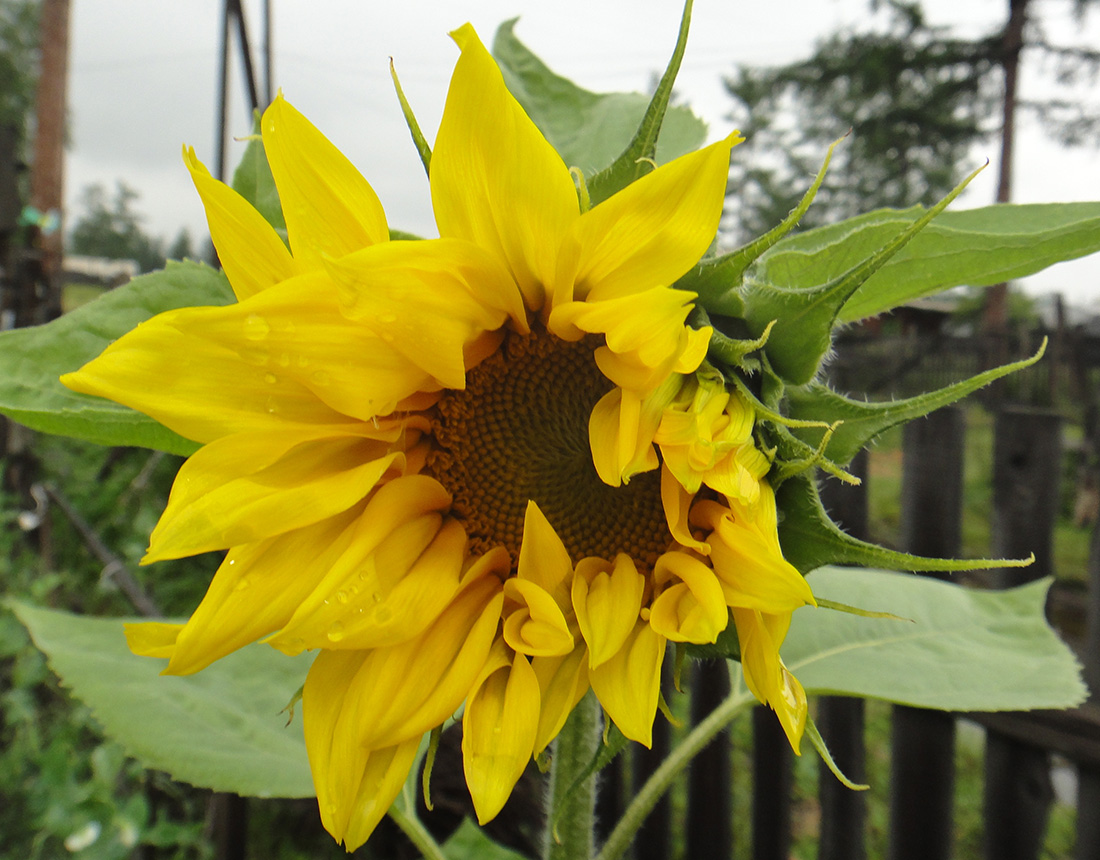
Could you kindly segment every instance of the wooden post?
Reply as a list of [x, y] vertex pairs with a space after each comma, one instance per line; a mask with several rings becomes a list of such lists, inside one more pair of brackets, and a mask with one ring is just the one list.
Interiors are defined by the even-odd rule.
[[[686, 856], [690, 858], [731, 858], [733, 853], [732, 804], [732, 764], [729, 731], [723, 730], [692, 760], [689, 771], [686, 840]], [[696, 725], [708, 716], [729, 694], [729, 670], [725, 659], [695, 662], [691, 692], [691, 724]]]
[[772, 709], [759, 705], [752, 708], [753, 738], [753, 749], [752, 857], [756, 860], [788, 860], [790, 855], [791, 837], [791, 791], [793, 779], [793, 752], [781, 726]]
[[[893, 860], [946, 860], [950, 857], [953, 826], [955, 720], [949, 713], [896, 706], [893, 710], [890, 805], [889, 857]], [[959, 407], [942, 409], [905, 426], [903, 448], [902, 519], [902, 547], [907, 551], [932, 557], [954, 557], [960, 551], [965, 415]]]
[[[823, 763], [819, 767], [819, 797], [821, 816], [818, 860], [862, 860], [866, 857], [865, 836], [866, 800], [863, 792], [852, 791], [841, 784]], [[823, 696], [818, 700], [817, 725], [836, 763], [843, 773], [855, 782], [864, 782], [866, 773], [864, 736], [865, 718], [864, 700], [851, 697]], [[849, 471], [864, 482], [854, 486], [832, 478], [823, 479], [820, 488], [822, 502], [832, 518], [848, 533], [859, 539], [868, 539], [868, 496], [867, 491], [868, 457], [865, 448], [852, 461]]]
[[[1088, 586], [1085, 643], [1083, 653], [1084, 677], [1090, 689], [1090, 701], [1094, 703], [1100, 702], [1100, 523], [1094, 526], [1088, 566]], [[1077, 815], [1077, 837], [1076, 854], [1077, 860], [1092, 860], [1100, 856], [1100, 816], [1097, 812], [1100, 808], [1100, 766], [1081, 764], [1077, 770], [1078, 780]]]
[[[665, 860], [671, 852], [671, 802], [667, 791], [656, 804], [637, 832], [634, 842], [636, 860]], [[654, 723], [651, 750], [634, 744], [633, 782], [636, 789], [640, 788], [663, 762], [671, 750], [671, 734], [669, 722], [658, 712]], [[672, 686], [669, 663], [667, 659], [662, 669], [662, 690], [667, 699]]]
[[[1002, 557], [1025, 557], [1033, 551], [1037, 560], [1029, 568], [995, 571], [994, 583], [1000, 587], [1010, 587], [1053, 573], [1052, 545], [1061, 469], [1060, 416], [1047, 410], [1005, 409], [998, 413], [995, 423], [993, 493], [993, 554]], [[1047, 751], [992, 731], [987, 733], [985, 765], [985, 857], [989, 860], [1033, 860], [1039, 856], [1053, 796]]]

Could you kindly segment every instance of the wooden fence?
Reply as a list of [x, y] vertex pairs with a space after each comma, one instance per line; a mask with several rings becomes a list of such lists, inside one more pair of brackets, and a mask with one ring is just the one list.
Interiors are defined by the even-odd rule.
[[[888, 857], [892, 860], [936, 860], [953, 856], [956, 727], [959, 717], [975, 721], [985, 728], [984, 857], [988, 860], [1038, 860], [1052, 800], [1051, 753], [1062, 755], [1076, 765], [1078, 808], [1076, 860], [1100, 859], [1100, 707], [1094, 702], [1072, 711], [961, 715], [903, 707], [893, 707], [889, 786], [872, 786], [872, 792], [889, 792]], [[691, 765], [683, 840], [686, 858], [732, 858], [735, 839], [749, 839], [754, 860], [789, 860], [792, 842], [791, 753], [773, 715], [758, 707], [753, 716], [751, 828], [731, 825], [729, 737], [721, 737]], [[981, 578], [989, 586], [1006, 587], [1052, 574], [1052, 540], [1061, 469], [1061, 418], [1051, 411], [1006, 408], [995, 417], [994, 446], [992, 557], [1023, 557], [1034, 551], [1037, 562], [1029, 568], [986, 571]], [[904, 433], [901, 548], [915, 553], [940, 557], [959, 555], [961, 540], [964, 412], [947, 408], [907, 426]], [[863, 860], [866, 856], [866, 796], [845, 789], [822, 766], [819, 784], [820, 825], [817, 856], [822, 860]], [[857, 782], [865, 777], [864, 702], [855, 698], [825, 697], [817, 702], [817, 722], [840, 767]], [[1094, 537], [1088, 577], [1084, 636], [1071, 642], [1081, 656], [1092, 690], [1100, 691], [1100, 537]], [[822, 489], [827, 507], [850, 533], [866, 538], [867, 502], [865, 490], [830, 481]], [[656, 809], [634, 848], [636, 860], [663, 860], [673, 855], [672, 810], [667, 802]], [[703, 665], [693, 683], [693, 719], [700, 719], [721, 698], [724, 672]], [[638, 752], [634, 762], [635, 779], [644, 779], [650, 761], [662, 755], [655, 742], [655, 753]], [[866, 474], [865, 453], [853, 465]]]

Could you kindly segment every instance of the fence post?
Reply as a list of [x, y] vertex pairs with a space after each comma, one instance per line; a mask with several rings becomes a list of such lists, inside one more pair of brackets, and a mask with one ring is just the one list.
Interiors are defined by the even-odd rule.
[[[1100, 703], [1100, 523], [1094, 525], [1088, 565], [1088, 579], [1086, 631], [1083, 655], [1084, 676], [1090, 690], [1090, 701]], [[1092, 860], [1100, 856], [1100, 817], [1096, 814], [1100, 806], [1100, 767], [1079, 764], [1077, 771], [1078, 779], [1076, 860]], [[1098, 443], [1094, 436], [1094, 446]]]
[[[895, 706], [893, 710], [890, 801], [889, 857], [894, 860], [946, 860], [950, 857], [953, 828], [955, 719], [950, 713]], [[901, 538], [904, 550], [932, 557], [955, 557], [960, 551], [965, 415], [959, 407], [941, 409], [904, 427]]]
[[752, 857], [756, 860], [787, 860], [790, 856], [791, 834], [791, 792], [793, 777], [793, 752], [781, 726], [773, 711], [765, 706], [757, 705], [752, 708], [753, 741], [752, 752], [753, 771], [752, 836]]
[[[665, 792], [645, 819], [634, 838], [634, 855], [637, 860], [664, 860], [671, 854], [671, 801], [669, 793]], [[633, 769], [633, 784], [636, 790], [640, 789], [667, 757], [671, 749], [671, 730], [668, 720], [659, 713], [653, 723], [652, 744], [650, 750], [638, 744], [630, 745], [634, 748]], [[662, 695], [670, 699], [672, 684], [670, 661], [665, 660], [661, 679]]]
[[[818, 860], [864, 860], [866, 855], [865, 836], [866, 801], [863, 792], [852, 791], [841, 784], [823, 763], [819, 767], [819, 798], [821, 813]], [[844, 774], [857, 783], [865, 780], [864, 701], [855, 697], [823, 696], [818, 701], [817, 721], [818, 727], [837, 765]], [[864, 482], [859, 485], [851, 485], [830, 477], [821, 480], [820, 491], [822, 502], [834, 520], [852, 537], [868, 539], [868, 496], [867, 492], [868, 456], [865, 448], [856, 455], [848, 470]]]
[[[1034, 551], [1036, 561], [1030, 568], [996, 570], [993, 581], [997, 587], [1010, 587], [1053, 573], [1052, 552], [1054, 522], [1057, 510], [1061, 460], [1060, 416], [1048, 410], [1008, 408], [999, 411], [995, 419], [992, 544], [995, 557], [1025, 557]], [[1050, 778], [1048, 753], [1044, 750], [991, 731], [987, 733], [985, 765], [985, 855], [988, 860], [1033, 860], [1039, 856], [1053, 795]]]
[[[689, 771], [686, 846], [686, 858], [730, 858], [733, 854], [732, 802], [732, 763], [730, 734], [724, 729], [692, 760]], [[729, 694], [729, 669], [726, 660], [697, 661], [694, 666], [691, 694], [691, 722], [696, 725], [709, 715]]]

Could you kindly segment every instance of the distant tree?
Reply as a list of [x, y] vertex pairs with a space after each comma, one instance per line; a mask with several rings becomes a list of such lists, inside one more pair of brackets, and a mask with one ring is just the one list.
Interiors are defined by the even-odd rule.
[[34, 102], [37, 62], [39, 3], [35, 0], [0, 0], [0, 125], [15, 129], [17, 136], [21, 139], [25, 139]]
[[[820, 197], [823, 205], [811, 209], [803, 224], [810, 226], [876, 208], [934, 202], [961, 178], [975, 143], [1002, 133], [1006, 137], [1005, 171], [1011, 160], [1011, 135], [1016, 109], [1031, 109], [1043, 119], [1043, 128], [1064, 144], [1095, 140], [1100, 114], [1066, 98], [1037, 102], [1018, 101], [1015, 92], [1015, 71], [1022, 49], [1031, 46], [1054, 58], [1059, 82], [1071, 83], [1098, 70], [1100, 51], [1050, 45], [1036, 21], [1025, 27], [1027, 0], [1008, 0], [1009, 19], [985, 37], [965, 40], [928, 24], [920, 4], [914, 0], [871, 2], [871, 10], [886, 9], [886, 26], [874, 32], [840, 32], [822, 42], [810, 58], [781, 67], [761, 69], [741, 67], [726, 82], [736, 103], [734, 118], [749, 139], [733, 162], [729, 208], [742, 239], [769, 229], [789, 211], [815, 174], [828, 144], [850, 130], [850, 137], [838, 148]], [[1074, 9], [1082, 15], [1090, 0], [1075, 0]]]
[[182, 228], [165, 253], [166, 258], [173, 260], [195, 259], [190, 233], [186, 228]]
[[141, 228], [141, 216], [134, 211], [133, 204], [139, 197], [139, 193], [119, 180], [113, 199], [109, 199], [104, 187], [98, 184], [87, 186], [82, 193], [81, 201], [84, 211], [76, 221], [70, 233], [68, 247], [70, 253], [118, 259], [134, 259], [143, 273], [162, 267], [166, 263], [162, 239], [148, 235]]

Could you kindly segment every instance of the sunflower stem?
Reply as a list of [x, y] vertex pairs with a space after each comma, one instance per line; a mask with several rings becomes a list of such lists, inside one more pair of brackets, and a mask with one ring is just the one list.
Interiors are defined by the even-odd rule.
[[387, 814], [407, 836], [425, 860], [448, 860], [441, 847], [434, 839], [421, 822], [414, 814], [408, 814], [401, 809], [401, 804], [394, 803]]
[[[634, 797], [595, 860], [618, 860], [627, 850], [645, 818], [671, 784], [676, 775], [685, 768], [692, 758], [704, 749], [708, 742], [723, 729], [746, 707], [755, 700], [738, 684], [734, 682], [732, 694], [725, 700], [689, 733], [679, 745], [673, 749]], [[739, 666], [734, 663], [731, 667], [731, 681], [733, 670], [739, 672]]]
[[572, 712], [555, 741], [550, 780], [547, 823], [543, 841], [542, 860], [590, 860], [594, 852], [593, 835], [596, 773], [580, 779], [595, 755], [600, 742], [598, 702], [590, 690]]

